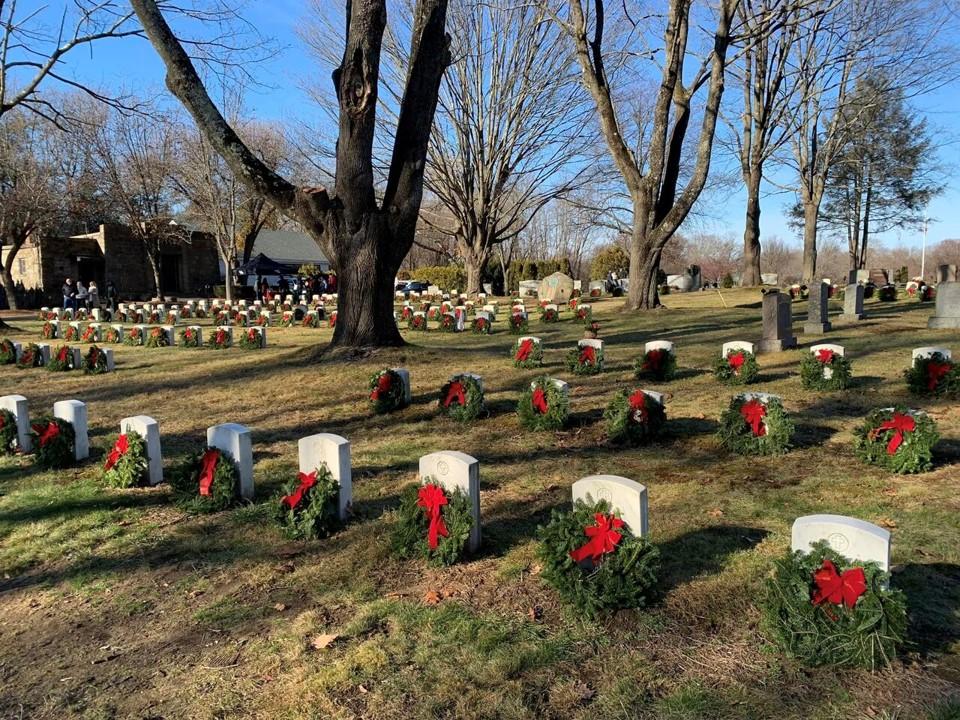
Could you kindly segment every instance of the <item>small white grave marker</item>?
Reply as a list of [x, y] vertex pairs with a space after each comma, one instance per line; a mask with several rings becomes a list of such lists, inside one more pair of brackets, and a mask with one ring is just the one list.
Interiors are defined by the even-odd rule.
[[298, 443], [299, 471], [308, 474], [325, 465], [339, 486], [339, 518], [345, 521], [352, 498], [352, 474], [350, 442], [343, 437], [328, 433], [320, 433], [300, 439]]
[[84, 402], [76, 400], [67, 400], [54, 403], [53, 408], [54, 416], [72, 424], [75, 436], [74, 443], [74, 460], [79, 461], [89, 458], [88, 420], [87, 408]]
[[730, 341], [723, 344], [721, 352], [721, 356], [726, 356], [730, 351], [739, 352], [746, 352], [754, 354], [754, 344], [746, 341]]
[[481, 541], [481, 526], [479, 484], [479, 462], [474, 458], [461, 452], [453, 451], [444, 451], [421, 456], [419, 463], [419, 473], [421, 480], [428, 477], [448, 491], [460, 489], [469, 497], [472, 505], [473, 523], [468, 544], [469, 552], [475, 552], [479, 549]]
[[950, 360], [952, 359], [952, 354], [950, 349], [942, 347], [927, 346], [914, 349], [912, 352], [912, 360], [914, 365], [918, 359], [926, 359], [931, 357], [936, 353], [941, 354], [945, 359]]
[[672, 354], [674, 351], [674, 343], [669, 341], [661, 340], [647, 342], [645, 345], [645, 354], [655, 350], [664, 350]]
[[157, 421], [149, 416], [139, 415], [122, 419], [120, 425], [121, 433], [136, 432], [144, 439], [148, 461], [148, 478], [150, 485], [159, 485], [163, 480], [163, 467], [160, 438], [159, 425]]
[[[815, 356], [822, 350], [829, 351], [840, 357], [845, 357], [845, 350], [843, 346], [836, 344], [824, 343], [822, 344], [817, 344], [810, 347], [810, 352]], [[832, 368], [825, 366], [823, 368], [823, 377], [828, 380], [832, 378], [834, 373]]]
[[242, 498], [249, 500], [253, 498], [254, 492], [252, 450], [251, 434], [249, 429], [242, 425], [233, 423], [227, 423], [207, 428], [207, 445], [221, 450], [230, 454], [234, 459], [240, 480], [240, 493]]
[[865, 562], [877, 562], [884, 571], [889, 571], [891, 535], [888, 531], [871, 523], [858, 519], [839, 515], [822, 514], [801, 517], [796, 519], [792, 528], [791, 547], [793, 551], [809, 552], [812, 543], [825, 539], [832, 549], [850, 560]]
[[572, 497], [574, 502], [581, 499], [586, 500], [588, 495], [593, 501], [606, 500], [611, 506], [612, 510], [618, 511], [621, 518], [635, 536], [644, 537], [648, 532], [648, 494], [645, 486], [627, 478], [613, 475], [594, 475], [580, 479], [572, 485]]
[[17, 428], [17, 438], [18, 446], [24, 453], [29, 453], [32, 449], [30, 433], [31, 428], [29, 419], [28, 402], [24, 396], [20, 395], [7, 395], [0, 398], [0, 408], [8, 411], [14, 416]]
[[412, 393], [410, 381], [410, 375], [409, 370], [402, 368], [392, 368], [393, 372], [397, 373], [400, 377], [403, 383], [404, 391], [404, 402], [407, 406], [412, 402]]

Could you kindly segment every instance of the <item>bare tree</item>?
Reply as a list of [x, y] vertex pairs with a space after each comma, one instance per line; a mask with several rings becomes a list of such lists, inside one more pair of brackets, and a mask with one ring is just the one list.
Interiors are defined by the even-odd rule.
[[146, 32], [167, 68], [166, 86], [187, 107], [207, 141], [222, 155], [238, 178], [300, 224], [323, 247], [338, 273], [339, 318], [333, 339], [333, 346], [371, 346], [404, 344], [392, 316], [393, 279], [413, 241], [422, 197], [424, 163], [442, 75], [449, 61], [449, 39], [445, 32], [447, 0], [418, 0], [414, 13], [408, 76], [397, 118], [391, 162], [385, 187], [378, 203], [372, 155], [376, 120], [381, 48], [387, 19], [386, 0], [347, 0], [346, 40], [342, 60], [333, 77], [339, 104], [339, 132], [337, 144], [335, 180], [332, 193], [325, 187], [299, 188], [272, 170], [249, 149], [213, 103], [184, 47], [171, 29], [154, 0], [130, 0]]
[[[607, 8], [604, 0], [569, 0], [567, 14], [556, 18], [573, 40], [585, 83], [596, 104], [601, 130], [611, 154], [630, 195], [632, 216], [631, 233], [628, 309], [648, 309], [658, 306], [657, 280], [663, 248], [689, 213], [707, 181], [720, 104], [723, 93], [727, 51], [731, 41], [731, 27], [739, 0], [720, 0], [716, 8], [711, 49], [699, 63], [695, 63], [688, 50], [690, 26], [697, 23], [691, 18], [692, 0], [670, 0], [666, 13], [659, 84], [651, 114], [650, 132], [640, 152], [632, 150], [621, 129], [622, 123], [607, 71], [604, 38]], [[683, 149], [692, 116], [694, 99], [703, 88], [706, 93], [693, 167], [684, 186], [680, 189]], [[684, 79], [685, 70], [696, 64], [696, 70], [689, 80]], [[619, 22], [633, 22], [628, 12]], [[643, 36], [643, 29], [634, 34]]]

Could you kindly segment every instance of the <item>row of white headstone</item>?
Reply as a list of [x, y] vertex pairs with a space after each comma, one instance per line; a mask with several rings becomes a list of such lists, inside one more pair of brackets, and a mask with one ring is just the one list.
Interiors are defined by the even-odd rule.
[[[912, 350], [912, 362], [916, 363], [917, 359], [926, 359], [931, 357], [935, 354], [939, 354], [949, 361], [952, 357], [951, 349], [945, 347], [925, 346]], [[743, 352], [754, 353], [754, 344], [746, 341], [730, 341], [723, 344], [721, 351], [721, 356], [725, 356], [730, 352]], [[810, 352], [815, 355], [822, 350], [828, 350], [841, 357], [845, 357], [845, 349], [842, 345], [828, 343], [814, 344], [809, 348]], [[647, 352], [651, 349], [651, 343], [647, 343]]]
[[[71, 347], [67, 347], [71, 354], [72, 368], [79, 368], [82, 366], [84, 353], [83, 348]], [[51, 345], [46, 343], [39, 343], [37, 346], [41, 361], [43, 367], [49, 363], [51, 356]], [[115, 363], [113, 350], [109, 348], [99, 348], [100, 352], [103, 352], [106, 359], [106, 369], [109, 373], [115, 370]], [[19, 361], [23, 351], [23, 347], [21, 343], [13, 342], [15, 352], [16, 360]]]

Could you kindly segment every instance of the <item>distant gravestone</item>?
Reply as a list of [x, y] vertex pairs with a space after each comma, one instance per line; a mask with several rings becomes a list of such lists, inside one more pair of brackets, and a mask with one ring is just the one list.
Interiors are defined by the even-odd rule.
[[803, 328], [805, 334], [821, 335], [832, 329], [828, 317], [829, 284], [822, 282], [810, 284], [808, 299], [808, 316]]
[[869, 270], [869, 281], [880, 287], [887, 284], [889, 280], [888, 274], [886, 270], [875, 268]]
[[53, 408], [53, 413], [56, 418], [69, 422], [73, 426], [74, 434], [74, 460], [79, 461], [89, 457], [88, 422], [87, 407], [83, 402], [76, 400], [67, 400], [54, 403]]
[[30, 432], [31, 431], [27, 399], [21, 395], [7, 395], [0, 398], [0, 408], [9, 412], [14, 416], [17, 429], [17, 439], [18, 447], [22, 452], [27, 453], [31, 452], [32, 446]]
[[792, 528], [791, 547], [793, 551], [809, 552], [811, 544], [825, 539], [832, 550], [851, 560], [863, 562], [876, 562], [885, 572], [890, 570], [890, 532], [864, 520], [838, 515], [822, 514], [801, 517], [796, 519]]
[[352, 500], [352, 474], [350, 442], [343, 437], [328, 433], [321, 433], [302, 438], [298, 442], [299, 472], [308, 474], [325, 465], [339, 486], [339, 495], [338, 512], [341, 520], [345, 520]]
[[583, 500], [587, 502], [602, 500], [609, 502], [612, 510], [617, 512], [633, 534], [638, 537], [646, 536], [648, 532], [648, 505], [647, 490], [645, 486], [627, 478], [613, 475], [593, 475], [577, 480], [572, 487], [572, 501]]
[[419, 463], [419, 475], [422, 481], [428, 477], [448, 491], [461, 490], [471, 501], [473, 522], [467, 547], [471, 553], [476, 552], [481, 546], [481, 526], [479, 480], [479, 462], [474, 458], [461, 452], [453, 451], [444, 451], [421, 456]]
[[957, 282], [960, 278], [958, 275], [958, 266], [954, 264], [944, 264], [937, 267], [937, 283], [952, 282]]
[[540, 283], [534, 280], [519, 281], [518, 290], [520, 297], [529, 297], [536, 296]]
[[242, 425], [233, 423], [229, 423], [208, 427], [207, 432], [207, 445], [230, 454], [234, 460], [236, 469], [240, 479], [240, 494], [243, 499], [251, 500], [254, 495], [252, 448], [251, 434], [249, 429]]
[[148, 478], [150, 485], [159, 485], [163, 480], [163, 465], [161, 449], [159, 426], [158, 422], [149, 416], [139, 415], [122, 419], [120, 425], [121, 433], [136, 432], [144, 439], [148, 461]]
[[960, 329], [960, 282], [952, 281], [938, 283], [936, 290], [936, 302], [934, 315], [928, 320], [928, 329]]
[[761, 273], [761, 284], [768, 286], [779, 286], [779, 275], [776, 273]]
[[860, 321], [865, 318], [864, 307], [864, 286], [856, 282], [854, 282], [846, 286], [844, 298], [844, 311], [841, 318], [845, 320], [856, 321]]
[[541, 300], [546, 300], [551, 303], [566, 303], [572, 296], [574, 287], [573, 282], [573, 278], [565, 274], [557, 272], [550, 275], [543, 279], [538, 288], [538, 295]]
[[759, 352], [778, 352], [790, 348], [796, 347], [797, 343], [796, 339], [792, 332], [792, 307], [790, 298], [777, 290], [764, 295], [762, 302], [762, 316], [763, 336], [759, 345]]

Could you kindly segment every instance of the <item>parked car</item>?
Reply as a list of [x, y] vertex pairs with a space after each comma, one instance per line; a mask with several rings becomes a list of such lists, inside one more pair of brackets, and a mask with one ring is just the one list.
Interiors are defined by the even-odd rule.
[[405, 284], [402, 288], [398, 288], [397, 292], [401, 292], [408, 297], [411, 292], [422, 293], [427, 291], [429, 287], [428, 283], [417, 281], [412, 281]]

